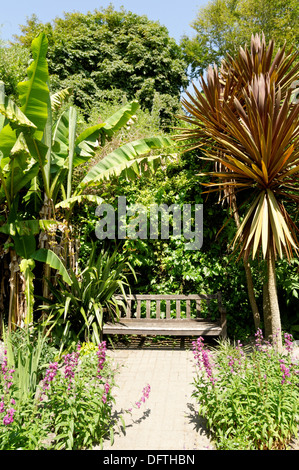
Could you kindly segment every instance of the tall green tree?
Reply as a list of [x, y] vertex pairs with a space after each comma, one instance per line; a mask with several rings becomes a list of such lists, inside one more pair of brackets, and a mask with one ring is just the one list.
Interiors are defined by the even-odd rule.
[[129, 100], [138, 99], [142, 107], [151, 110], [156, 94], [160, 97], [161, 119], [171, 119], [171, 114], [177, 110], [181, 89], [187, 85], [186, 65], [180, 48], [169, 35], [168, 30], [157, 22], [151, 21], [145, 16], [139, 16], [123, 9], [116, 11], [110, 6], [106, 9], [96, 10], [87, 14], [77, 13], [66, 13], [64, 18], [57, 18], [51, 23], [43, 24], [34, 15], [21, 29], [23, 34], [17, 37], [18, 42], [28, 47], [38, 32], [45, 31], [49, 39], [48, 63], [52, 90], [61, 89], [71, 86], [74, 91], [74, 104], [87, 112], [101, 101], [109, 99], [120, 99], [124, 96]]
[[26, 75], [26, 71], [28, 66], [28, 62], [30, 57], [30, 51], [19, 44], [9, 44], [5, 42], [0, 40], [0, 81], [5, 83], [6, 90], [6, 94], [17, 99], [18, 97], [17, 86], [19, 82], [23, 80]]
[[181, 44], [187, 59], [190, 64], [193, 76], [199, 76], [211, 64], [215, 63], [219, 66], [221, 61], [227, 54], [234, 55], [238, 53], [239, 47], [246, 43], [250, 46], [251, 35], [264, 33], [267, 41], [274, 39], [277, 50], [286, 41], [289, 46], [299, 47], [299, 5], [297, 0], [212, 0], [205, 6], [201, 8], [191, 26], [195, 32], [195, 36], [191, 38], [186, 36], [182, 40]]

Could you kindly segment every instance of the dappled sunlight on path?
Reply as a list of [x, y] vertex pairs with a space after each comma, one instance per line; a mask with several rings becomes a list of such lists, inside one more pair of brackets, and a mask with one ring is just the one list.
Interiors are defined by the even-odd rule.
[[[212, 445], [209, 440], [203, 422], [198, 418], [197, 405], [191, 395], [193, 390], [192, 382], [195, 372], [192, 352], [185, 350], [156, 350], [152, 349], [130, 350], [119, 349], [107, 351], [114, 365], [118, 369], [114, 394], [116, 402], [112, 412], [117, 419], [121, 413], [124, 417], [126, 426], [125, 431], [116, 429], [115, 443], [111, 446], [109, 441], [105, 441], [104, 450], [202, 450], [213, 450]], [[148, 383], [151, 388], [149, 396], [139, 408], [134, 404], [141, 398], [143, 389]], [[124, 410], [132, 409], [131, 413], [124, 413]]]

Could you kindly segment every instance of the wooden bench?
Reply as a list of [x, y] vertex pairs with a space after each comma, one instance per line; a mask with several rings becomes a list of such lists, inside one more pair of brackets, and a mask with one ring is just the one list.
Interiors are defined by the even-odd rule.
[[[219, 336], [226, 338], [227, 333], [226, 322], [226, 311], [222, 304], [221, 292], [216, 294], [204, 295], [151, 295], [153, 294], [128, 295], [125, 300], [123, 296], [117, 296], [118, 300], [123, 302], [126, 308], [121, 310], [121, 315], [118, 321], [108, 321], [103, 324], [103, 335], [149, 335], [184, 336]], [[211, 311], [211, 304], [214, 300], [214, 311]], [[206, 305], [203, 310], [203, 303]]]

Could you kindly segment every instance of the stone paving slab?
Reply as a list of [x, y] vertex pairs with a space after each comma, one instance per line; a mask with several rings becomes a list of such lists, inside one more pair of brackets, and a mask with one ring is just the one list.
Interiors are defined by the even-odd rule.
[[[115, 380], [118, 387], [113, 390], [116, 401], [112, 411], [115, 416], [123, 414], [126, 425], [125, 434], [122, 430], [116, 431], [114, 444], [112, 446], [109, 441], [105, 441], [103, 450], [214, 450], [209, 440], [204, 426], [199, 420], [195, 401], [192, 397], [194, 372], [194, 364], [192, 352], [188, 350], [128, 350], [121, 349], [117, 350], [108, 350], [107, 354], [111, 359], [114, 367], [118, 369]], [[138, 409], [134, 404], [141, 399], [143, 388], [149, 384], [151, 388], [149, 398]], [[131, 414], [122, 412], [132, 407]]]

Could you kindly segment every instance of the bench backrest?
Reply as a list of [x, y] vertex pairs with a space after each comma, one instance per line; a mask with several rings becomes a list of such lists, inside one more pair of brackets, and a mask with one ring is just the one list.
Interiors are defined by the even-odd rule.
[[[122, 300], [125, 305], [125, 309], [122, 309], [122, 313], [121, 316], [127, 318], [141, 318], [161, 320], [164, 319], [179, 319], [184, 318], [189, 319], [193, 317], [195, 312], [195, 317], [201, 317], [205, 316], [208, 311], [211, 315], [211, 301], [215, 301], [220, 318], [225, 314], [222, 304], [221, 293], [219, 292], [215, 294], [192, 294], [188, 295], [174, 294], [170, 295], [164, 294], [131, 294], [126, 296], [126, 301], [122, 295], [116, 296], [117, 300]], [[152, 307], [154, 301], [156, 307]], [[205, 305], [205, 309], [203, 309], [203, 302]], [[203, 315], [203, 310], [205, 310], [205, 315]], [[145, 305], [145, 313], [144, 311], [144, 303]]]

